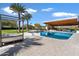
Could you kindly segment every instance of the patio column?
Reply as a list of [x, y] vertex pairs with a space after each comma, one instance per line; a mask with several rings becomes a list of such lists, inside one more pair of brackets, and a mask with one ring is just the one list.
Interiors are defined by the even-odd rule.
[[79, 27], [79, 16], [78, 14], [77, 20], [78, 24], [78, 29]]
[[1, 13], [0, 15], [0, 46], [2, 46], [2, 30], [1, 19]]
[[49, 30], [49, 26], [47, 24], [46, 26], [46, 30]]

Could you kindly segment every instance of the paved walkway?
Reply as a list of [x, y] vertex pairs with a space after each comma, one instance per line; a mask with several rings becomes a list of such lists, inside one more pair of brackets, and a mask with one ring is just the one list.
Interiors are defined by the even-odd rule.
[[38, 46], [38, 45], [31, 46], [29, 49], [23, 49], [16, 55], [21, 55], [24, 56], [25, 55], [32, 56], [30, 55], [35, 56], [58, 56], [58, 55], [60, 56], [67, 55], [65, 56], [69, 55], [67, 56], [71, 55], [69, 56], [74, 55], [79, 55], [79, 46], [78, 45], [74, 45], [66, 41], [67, 42], [63, 41], [59, 40], [61, 41], [57, 40], [54, 40], [44, 39], [42, 41], [41, 39], [38, 43], [42, 44]]
[[24, 56], [76, 56], [74, 55], [78, 56], [77, 55], [79, 56], [79, 35], [78, 34], [74, 34], [74, 36], [73, 36], [68, 40], [61, 40], [48, 38], [44, 38], [36, 36], [37, 37], [27, 38], [23, 41], [25, 42], [15, 44], [15, 45], [12, 46], [14, 47], [9, 48], [9, 50], [1, 54], [2, 55], [6, 55], [4, 56], [9, 55]]

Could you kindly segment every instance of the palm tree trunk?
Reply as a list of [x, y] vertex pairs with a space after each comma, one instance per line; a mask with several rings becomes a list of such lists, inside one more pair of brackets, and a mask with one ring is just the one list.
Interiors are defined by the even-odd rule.
[[22, 32], [24, 32], [24, 19], [22, 22]]
[[24, 40], [24, 19], [22, 22], [22, 37]]
[[18, 28], [18, 32], [20, 32], [20, 13], [18, 11], [18, 17], [19, 23], [18, 26], [19, 24]]
[[29, 30], [28, 25], [28, 19], [27, 21], [27, 25], [26, 30], [28, 31]]

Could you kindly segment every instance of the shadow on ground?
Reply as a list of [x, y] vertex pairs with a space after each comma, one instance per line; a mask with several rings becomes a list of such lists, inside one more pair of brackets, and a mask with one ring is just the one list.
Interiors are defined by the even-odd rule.
[[24, 40], [24, 41], [20, 43], [15, 44], [14, 47], [9, 48], [9, 50], [0, 55], [1, 56], [15, 56], [20, 50], [24, 48], [27, 49], [31, 47], [33, 45], [34, 46], [35, 45], [40, 46], [44, 44], [40, 43], [38, 43], [40, 42], [34, 39], [36, 38], [27, 38], [25, 39]]

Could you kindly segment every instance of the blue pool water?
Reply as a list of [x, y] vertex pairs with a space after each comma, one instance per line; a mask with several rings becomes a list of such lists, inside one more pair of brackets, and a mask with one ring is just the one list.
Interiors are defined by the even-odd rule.
[[54, 38], [59, 39], [66, 39], [71, 38], [69, 37], [73, 34], [69, 33], [57, 32], [40, 32], [40, 35], [43, 36]]

